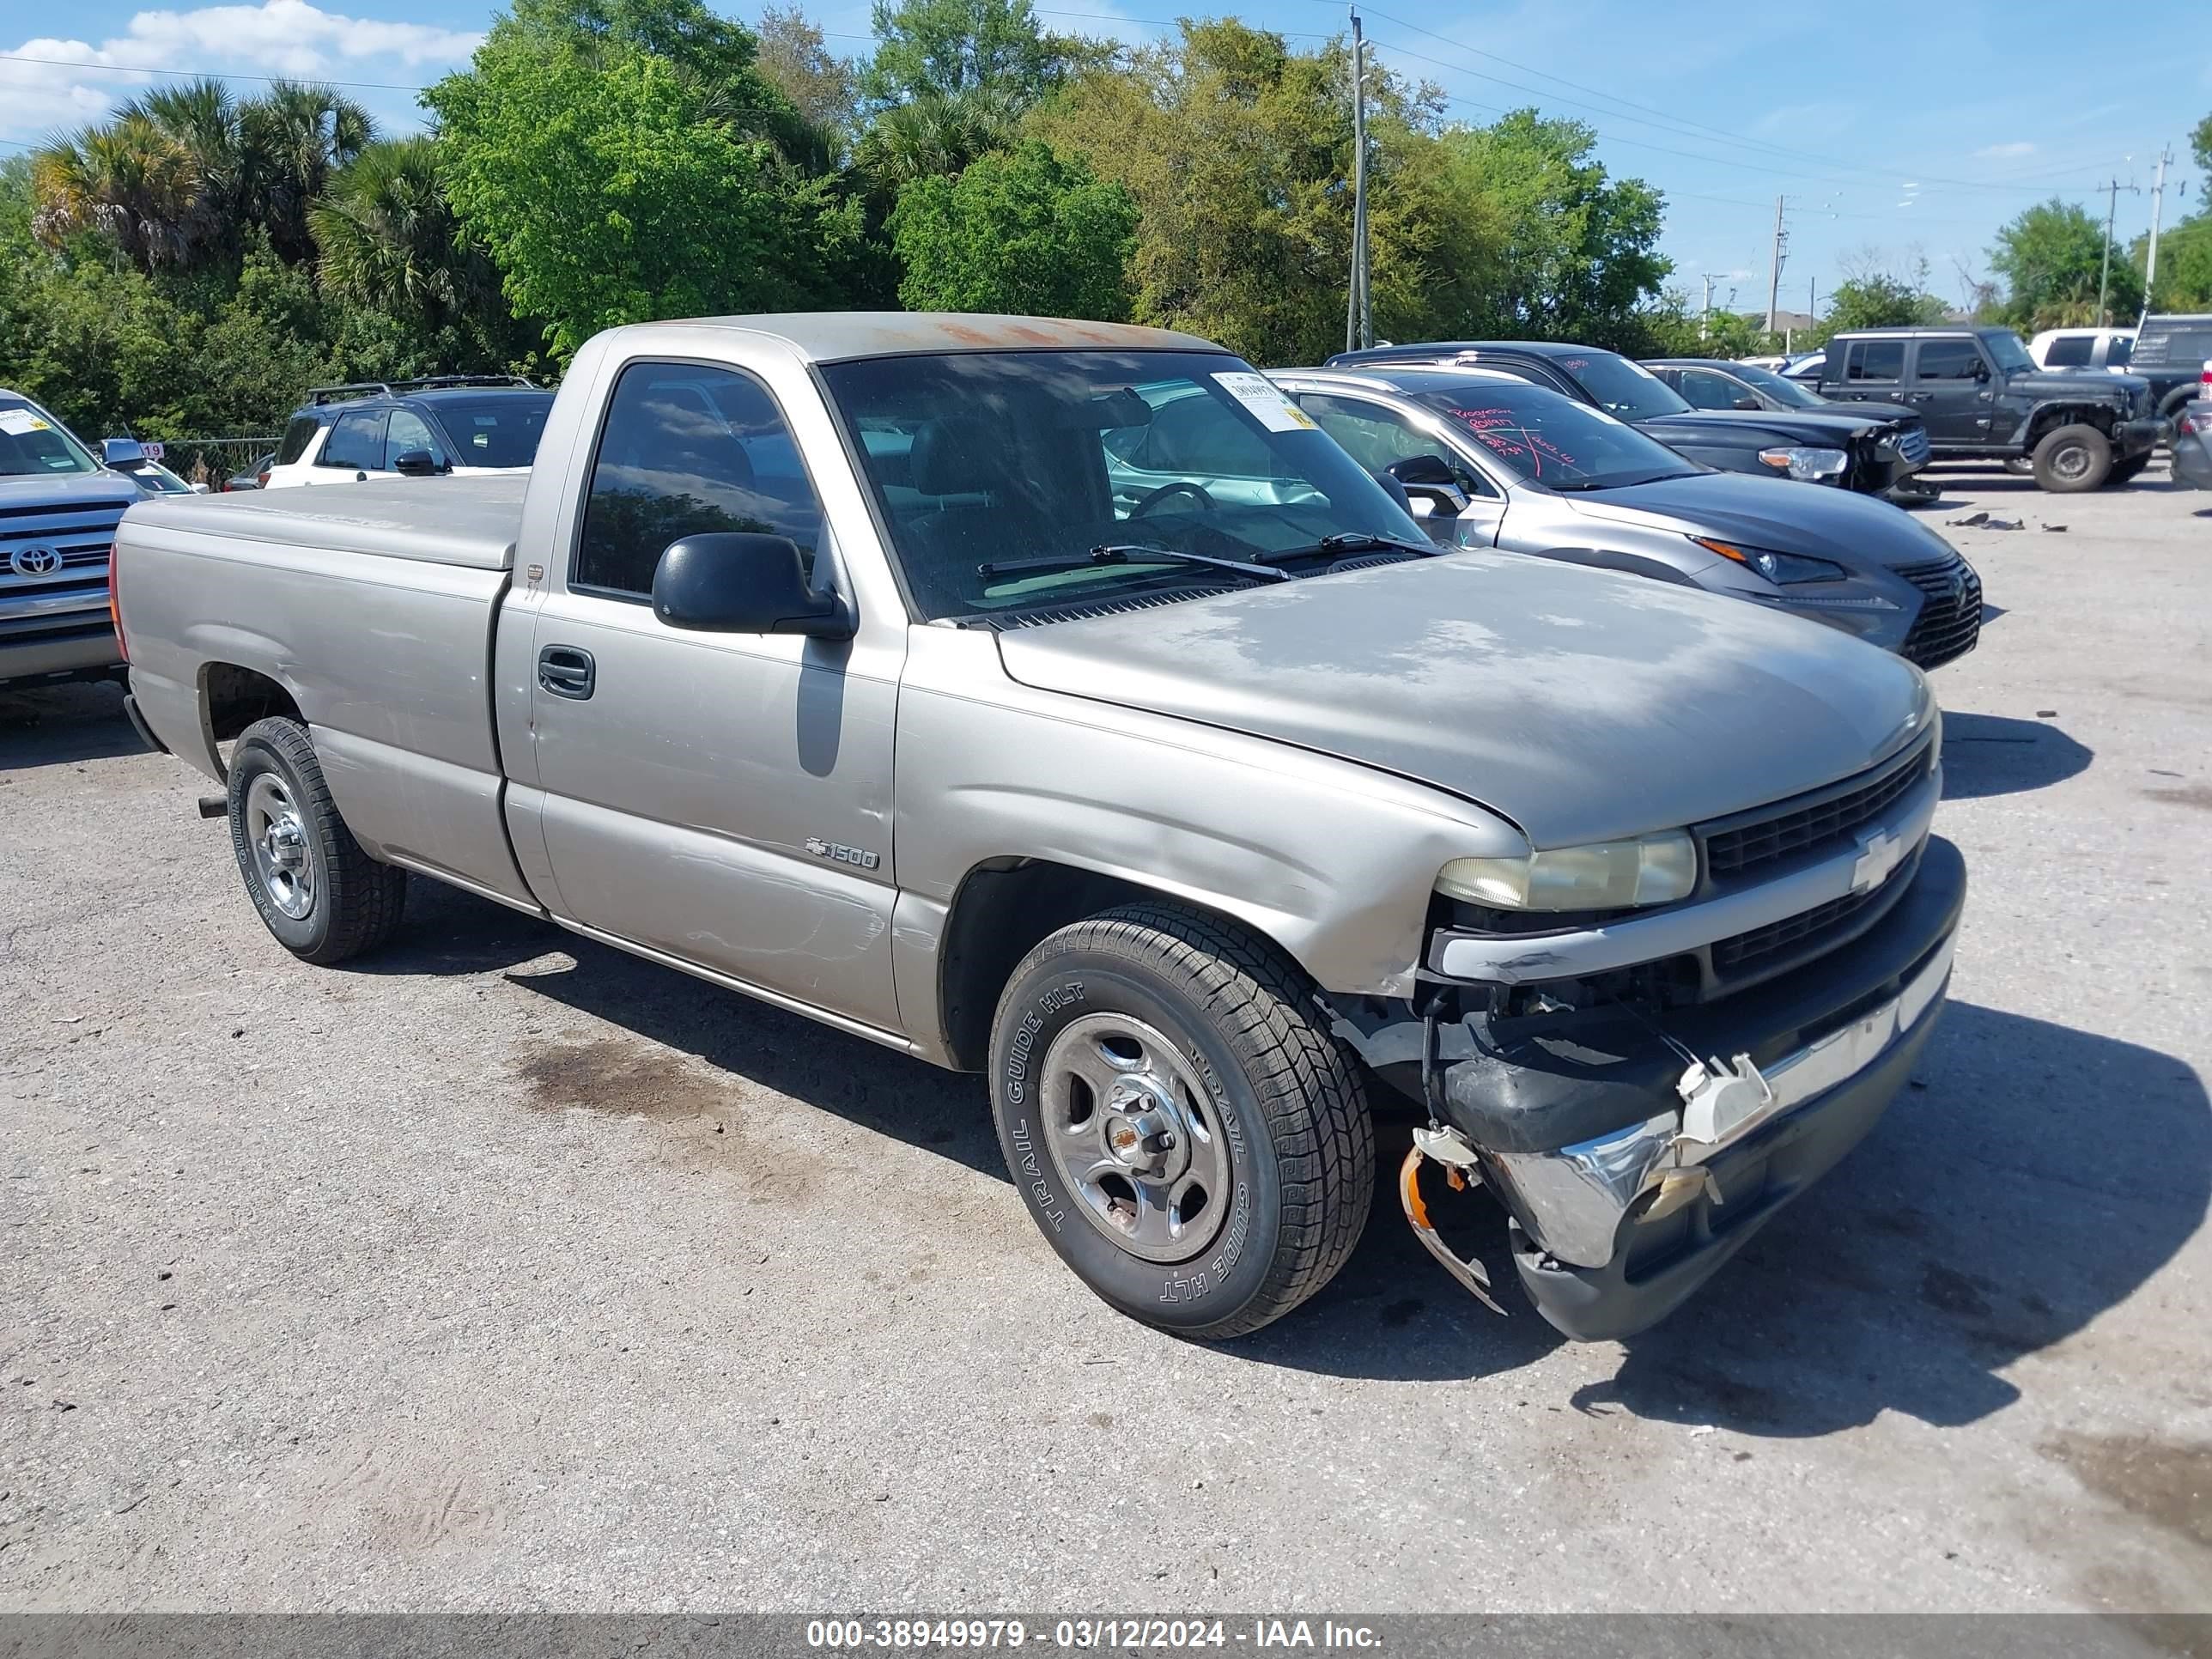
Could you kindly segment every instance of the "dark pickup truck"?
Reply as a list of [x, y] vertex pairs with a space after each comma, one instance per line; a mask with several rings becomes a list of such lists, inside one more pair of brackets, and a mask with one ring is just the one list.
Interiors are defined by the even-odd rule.
[[2212, 363], [2212, 313], [2148, 315], [2140, 325], [2128, 372], [2148, 382], [2157, 414], [2178, 422], [2185, 405], [2200, 396], [2207, 363]]
[[1832, 337], [1816, 386], [1820, 395], [1830, 399], [1907, 405], [1921, 411], [1936, 459], [2025, 459], [2042, 489], [2077, 494], [2131, 479], [2143, 469], [2171, 426], [2154, 413], [2150, 385], [2139, 376], [2099, 371], [2054, 372], [2038, 369], [2018, 335], [2008, 328], [1965, 325], [1855, 331]]
[[1588, 346], [1546, 341], [1434, 343], [1376, 348], [1332, 356], [1325, 367], [1348, 370], [1376, 364], [1437, 363], [1498, 370], [1553, 390], [1635, 425], [1679, 454], [1717, 470], [1829, 484], [1863, 493], [1881, 494], [1902, 482], [1917, 465], [1904, 455], [1905, 434], [1896, 422], [1869, 418], [1850, 409], [1776, 411], [1697, 409], [1649, 369], [1615, 352]]

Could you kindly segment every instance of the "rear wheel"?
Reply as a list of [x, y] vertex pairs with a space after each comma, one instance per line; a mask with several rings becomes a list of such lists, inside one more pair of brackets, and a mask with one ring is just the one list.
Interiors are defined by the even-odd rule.
[[1346, 1261], [1364, 1227], [1375, 1183], [1372, 1130], [1357, 1065], [1316, 1016], [1310, 982], [1268, 943], [1205, 913], [1164, 903], [1126, 907], [1061, 929], [1042, 942], [1016, 969], [999, 1004], [992, 1046], [992, 1103], [1003, 1150], [1022, 1199], [1055, 1251], [1101, 1298], [1128, 1315], [1188, 1337], [1224, 1340], [1253, 1331], [1288, 1312], [1324, 1286]]
[[2114, 465], [2111, 444], [2106, 434], [2093, 426], [2078, 423], [2055, 428], [2037, 444], [2033, 456], [2033, 471], [2039, 488], [2051, 493], [2081, 493], [2101, 488]]
[[236, 859], [250, 896], [269, 931], [294, 954], [318, 964], [333, 963], [383, 945], [398, 927], [404, 904], [406, 873], [369, 857], [348, 830], [332, 802], [305, 727], [291, 719], [270, 718], [249, 725], [234, 750], [228, 773], [228, 817]]

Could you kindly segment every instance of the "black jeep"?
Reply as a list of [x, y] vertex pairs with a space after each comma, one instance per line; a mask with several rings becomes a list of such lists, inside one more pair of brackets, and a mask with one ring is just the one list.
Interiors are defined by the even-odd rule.
[[2041, 489], [2075, 494], [2129, 480], [2142, 470], [2171, 426], [2154, 413], [2150, 384], [2138, 376], [2098, 371], [2055, 372], [2038, 369], [2017, 334], [2007, 328], [1960, 325], [1856, 331], [1832, 337], [1817, 381], [1818, 392], [1829, 399], [1907, 405], [1922, 414], [1936, 460], [1979, 459], [2027, 461]]

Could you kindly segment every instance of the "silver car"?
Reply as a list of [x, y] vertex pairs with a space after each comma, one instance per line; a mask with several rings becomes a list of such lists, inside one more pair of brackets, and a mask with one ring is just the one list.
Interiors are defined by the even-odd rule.
[[1432, 538], [1449, 545], [1502, 549], [1690, 585], [1823, 623], [1933, 669], [1972, 650], [1978, 641], [1983, 598], [1978, 573], [1938, 535], [1894, 506], [1850, 491], [1786, 485], [1702, 467], [1605, 412], [1504, 373], [1461, 367], [1396, 367], [1378, 370], [1294, 369], [1273, 375], [1319, 425], [1370, 470], [1399, 481]]

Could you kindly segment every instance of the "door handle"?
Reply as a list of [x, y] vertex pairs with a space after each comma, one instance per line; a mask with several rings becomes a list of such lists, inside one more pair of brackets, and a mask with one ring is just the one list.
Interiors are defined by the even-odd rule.
[[573, 700], [587, 700], [592, 694], [595, 684], [595, 662], [590, 653], [576, 647], [556, 645], [543, 647], [538, 658], [538, 678], [540, 687], [552, 695]]

